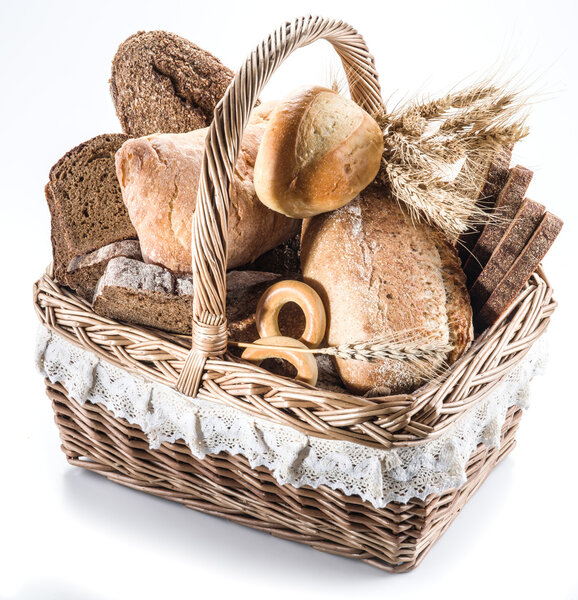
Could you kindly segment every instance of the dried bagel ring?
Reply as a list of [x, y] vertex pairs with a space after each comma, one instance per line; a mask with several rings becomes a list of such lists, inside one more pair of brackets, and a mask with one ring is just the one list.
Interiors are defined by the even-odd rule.
[[317, 363], [313, 355], [309, 353], [292, 350], [292, 348], [300, 348], [307, 349], [307, 346], [301, 342], [292, 338], [284, 336], [272, 336], [265, 338], [260, 338], [253, 343], [257, 345], [274, 346], [283, 346], [283, 348], [260, 348], [253, 346], [246, 348], [241, 357], [257, 365], [261, 364], [262, 361], [269, 358], [280, 358], [285, 360], [292, 364], [297, 370], [296, 380], [313, 385], [317, 384], [318, 370]]
[[274, 336], [281, 336], [278, 320], [280, 311], [284, 305], [290, 302], [294, 302], [302, 309], [306, 321], [304, 330], [299, 340], [311, 349], [319, 346], [325, 336], [326, 324], [326, 316], [323, 302], [315, 290], [303, 282], [289, 280], [275, 283], [264, 292], [258, 304], [256, 311], [256, 323], [259, 334], [262, 338]]

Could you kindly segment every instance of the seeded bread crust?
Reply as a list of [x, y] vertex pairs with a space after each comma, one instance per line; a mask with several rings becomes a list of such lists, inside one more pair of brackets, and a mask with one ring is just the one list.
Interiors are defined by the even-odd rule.
[[[327, 344], [331, 346], [375, 339], [393, 332], [411, 331], [415, 339], [434, 340], [453, 345], [455, 349], [445, 358], [448, 363], [455, 361], [465, 350], [473, 339], [472, 312], [463, 274], [456, 251], [442, 234], [424, 223], [413, 223], [384, 189], [373, 185], [342, 209], [304, 220], [301, 242], [301, 261], [304, 281], [313, 286], [323, 299], [328, 319]], [[345, 385], [354, 393], [375, 395], [410, 392], [422, 383], [404, 361], [390, 360], [367, 362], [356, 360], [336, 359], [336, 366]]]
[[87, 141], [67, 152], [51, 169], [45, 192], [51, 215], [51, 234], [55, 280], [77, 290], [94, 284], [84, 278], [82, 272], [69, 273], [70, 263], [77, 257], [91, 253], [107, 245], [127, 239], [136, 239], [137, 235], [123, 201], [115, 170], [115, 153], [128, 138], [122, 134], [104, 134]]
[[114, 104], [124, 132], [133, 137], [157, 133], [181, 133], [208, 126], [212, 120], [214, 108], [224, 94], [233, 76], [233, 72], [221, 63], [216, 57], [180, 36], [164, 31], [140, 31], [130, 37], [121, 44], [113, 60], [110, 87]]

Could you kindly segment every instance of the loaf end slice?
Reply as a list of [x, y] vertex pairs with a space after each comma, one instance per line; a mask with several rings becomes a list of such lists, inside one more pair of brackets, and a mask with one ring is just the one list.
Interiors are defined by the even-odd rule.
[[223, 96], [233, 77], [233, 72], [225, 66], [213, 55], [180, 36], [164, 31], [140, 31], [130, 37], [121, 44], [113, 60], [110, 87], [114, 104], [124, 132], [134, 137], [157, 133], [174, 133], [185, 132], [208, 126], [212, 120], [214, 108]]

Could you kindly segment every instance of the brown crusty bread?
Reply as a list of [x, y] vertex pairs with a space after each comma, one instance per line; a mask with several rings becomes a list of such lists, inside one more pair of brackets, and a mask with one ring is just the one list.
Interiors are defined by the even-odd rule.
[[[178, 273], [191, 273], [191, 231], [207, 131], [206, 128], [179, 134], [156, 134], [127, 141], [118, 152], [116, 159], [117, 172], [124, 200], [139, 237], [143, 257], [146, 262], [162, 265]], [[264, 104], [254, 110], [244, 133], [231, 187], [228, 229], [228, 250], [227, 265], [229, 269], [250, 263], [262, 254], [293, 237], [300, 229], [300, 221], [289, 218], [269, 209], [258, 200], [253, 184], [253, 166], [266, 123], [274, 104]]]
[[[191, 277], [178, 277], [163, 267], [128, 258], [121, 257], [110, 260], [94, 294], [93, 308], [96, 313], [108, 318], [184, 334], [190, 334], [193, 305], [193, 286]], [[278, 274], [249, 271], [232, 271], [227, 274], [227, 316], [230, 338], [240, 341], [254, 341], [258, 336], [255, 325], [254, 313], [260, 296], [268, 286], [281, 278]]]
[[545, 206], [526, 198], [484, 268], [470, 289], [470, 294], [473, 310], [478, 311], [488, 299], [503, 277], [523, 250], [541, 221], [545, 211]]
[[472, 285], [480, 274], [518, 211], [522, 205], [533, 175], [532, 171], [517, 164], [510, 172], [506, 183], [498, 195], [493, 211], [493, 217], [483, 228], [469, 258], [464, 265], [464, 271], [466, 275], [468, 286]]
[[[469, 345], [473, 336], [471, 308], [463, 274], [456, 251], [441, 233], [424, 223], [413, 223], [384, 188], [372, 185], [344, 208], [304, 220], [301, 242], [301, 262], [304, 281], [312, 286], [322, 297], [327, 313], [327, 342], [330, 346], [372, 340], [392, 333], [411, 330], [416, 340], [426, 339], [452, 345], [453, 349], [446, 359], [449, 364], [455, 361]], [[388, 360], [370, 362], [348, 359], [336, 359], [337, 369], [346, 386], [354, 393], [379, 394], [409, 392], [422, 382], [404, 361]]]
[[215, 106], [223, 96], [233, 76], [233, 72], [221, 63], [216, 57], [180, 36], [164, 31], [141, 31], [129, 37], [121, 44], [113, 60], [110, 84], [112, 98], [124, 132], [133, 137], [156, 133], [178, 133], [206, 127], [211, 123]]
[[70, 150], [52, 167], [45, 190], [51, 216], [51, 234], [53, 253], [54, 272], [56, 280], [75, 289], [91, 284], [79, 273], [68, 275], [69, 266], [75, 258], [95, 251], [104, 246], [126, 239], [136, 239], [137, 235], [123, 201], [115, 170], [115, 153], [128, 138], [122, 134], [104, 134], [91, 139]]
[[500, 282], [494, 289], [487, 301], [476, 316], [476, 327], [481, 330], [492, 325], [504, 312], [508, 308], [539, 265], [543, 258], [550, 248], [563, 226], [563, 221], [550, 212], [546, 212], [532, 236]]

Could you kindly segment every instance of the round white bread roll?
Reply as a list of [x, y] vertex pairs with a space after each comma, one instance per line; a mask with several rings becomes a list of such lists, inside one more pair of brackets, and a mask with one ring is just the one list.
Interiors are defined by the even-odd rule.
[[[442, 233], [423, 223], [413, 223], [383, 187], [372, 185], [344, 208], [303, 221], [301, 259], [304, 281], [316, 290], [323, 300], [327, 314], [327, 344], [332, 346], [372, 340], [397, 332], [411, 331], [412, 341], [453, 346], [447, 357], [443, 354], [433, 367], [443, 367], [444, 361], [450, 365], [466, 350], [473, 338], [472, 311], [463, 273], [455, 250]], [[356, 394], [380, 395], [411, 392], [424, 381], [408, 362], [388, 359], [371, 362], [337, 358], [336, 367], [345, 385]]]
[[378, 124], [370, 115], [355, 103], [326, 88], [314, 87], [299, 91], [277, 106], [271, 115], [258, 152], [254, 172], [254, 184], [258, 198], [269, 208], [292, 218], [308, 217], [340, 208], [350, 201], [374, 179], [378, 172], [384, 147], [382, 133]]

